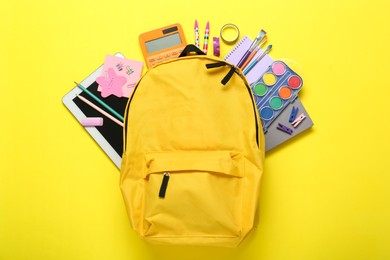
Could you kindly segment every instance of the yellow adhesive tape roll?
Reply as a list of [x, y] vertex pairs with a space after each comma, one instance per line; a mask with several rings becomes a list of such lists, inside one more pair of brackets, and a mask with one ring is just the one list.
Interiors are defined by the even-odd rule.
[[230, 44], [234, 43], [238, 40], [240, 33], [240, 32], [237, 26], [234, 24], [228, 23], [230, 24], [226, 24], [221, 28], [220, 32], [220, 36], [222, 40], [226, 43]]

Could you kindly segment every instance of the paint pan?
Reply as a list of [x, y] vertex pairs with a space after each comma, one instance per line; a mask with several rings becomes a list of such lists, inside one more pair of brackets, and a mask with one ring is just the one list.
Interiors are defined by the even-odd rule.
[[263, 83], [268, 86], [273, 86], [276, 82], [276, 76], [274, 74], [270, 73], [265, 73], [262, 78], [263, 79]]
[[302, 78], [283, 62], [281, 61], [276, 61], [271, 64], [260, 78], [255, 82], [251, 86], [253, 92], [256, 100], [256, 104], [262, 121], [264, 133], [266, 132], [268, 127], [273, 121], [283, 110], [286, 106], [296, 98], [300, 89], [302, 88], [303, 84]]
[[292, 91], [290, 87], [286, 86], [284, 86], [279, 89], [279, 97], [285, 100], [289, 99], [292, 95]]
[[275, 75], [279, 76], [283, 75], [286, 71], [286, 67], [283, 63], [279, 62], [276, 62], [272, 64], [272, 71]]
[[264, 96], [267, 92], [267, 87], [266, 85], [262, 83], [257, 83], [259, 84], [254, 85], [253, 90], [254, 94], [258, 96]]
[[272, 109], [269, 107], [263, 107], [260, 112], [261, 119], [262, 118], [263, 118], [267, 120], [269, 120], [273, 118], [273, 113], [274, 115], [273, 109]]

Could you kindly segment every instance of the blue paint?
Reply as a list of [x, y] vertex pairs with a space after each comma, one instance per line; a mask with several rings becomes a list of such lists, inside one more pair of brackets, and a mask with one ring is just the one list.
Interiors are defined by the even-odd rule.
[[272, 109], [268, 107], [264, 107], [261, 111], [260, 113], [260, 117], [266, 120], [268, 120], [272, 118], [273, 116], [273, 111]]

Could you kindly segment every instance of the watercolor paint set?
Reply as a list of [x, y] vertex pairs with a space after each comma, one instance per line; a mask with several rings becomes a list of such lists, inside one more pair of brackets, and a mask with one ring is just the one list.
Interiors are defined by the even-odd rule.
[[296, 98], [299, 91], [302, 88], [303, 84], [302, 78], [290, 68], [282, 61], [274, 61], [267, 69], [258, 80], [251, 84], [252, 90], [254, 94], [257, 106], [263, 126], [263, 131], [266, 133], [269, 126], [274, 120], [283, 110], [284, 108]]

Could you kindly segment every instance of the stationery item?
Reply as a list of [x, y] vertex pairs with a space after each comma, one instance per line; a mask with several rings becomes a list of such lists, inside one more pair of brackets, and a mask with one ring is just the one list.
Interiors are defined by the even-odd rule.
[[108, 105], [104, 102], [101, 100], [86, 88], [84, 87], [80, 84], [76, 82], [74, 82], [76, 85], [78, 87], [88, 94], [88, 95], [104, 107], [119, 119], [123, 122], [124, 120], [123, 116], [121, 115]]
[[280, 123], [278, 123], [277, 129], [286, 133], [290, 135], [294, 132], [293, 131], [291, 128], [289, 128], [286, 126]]
[[[239, 28], [234, 24], [228, 23], [230, 24], [226, 24], [221, 28], [220, 32], [220, 36], [223, 41], [228, 44], [230, 44], [234, 43], [238, 40], [240, 33]], [[233, 33], [230, 37], [226, 35], [226, 31], [233, 31]]]
[[149, 68], [162, 62], [179, 56], [187, 44], [184, 32], [180, 24], [176, 23], [171, 25], [160, 28], [144, 33], [139, 36], [139, 41], [144, 58], [146, 62], [147, 67]]
[[219, 57], [220, 55], [220, 42], [218, 37], [213, 37], [213, 48], [214, 56], [215, 56]]
[[[267, 152], [292, 138], [309, 129], [313, 126], [313, 122], [308, 113], [305, 109], [298, 96], [297, 98], [287, 105], [287, 106], [269, 126], [265, 135], [265, 151]], [[281, 123], [285, 125], [289, 124], [290, 113], [293, 106], [298, 110], [303, 112], [306, 116], [306, 119], [295, 129], [291, 135], [286, 134], [277, 129], [278, 123]], [[224, 59], [232, 64], [236, 65], [242, 56], [252, 43], [252, 40], [245, 35], [232, 49], [225, 57]], [[263, 59], [257, 63], [253, 69], [245, 76], [250, 84], [255, 83], [274, 61], [272, 57], [266, 54]], [[263, 91], [266, 92], [267, 86], [257, 86], [259, 92]], [[279, 74], [283, 71], [280, 67], [276, 66], [274, 70]], [[257, 55], [261, 55], [261, 49]]]
[[[298, 134], [299, 135], [309, 129], [313, 126], [313, 122], [302, 103], [298, 97], [291, 103], [287, 105], [287, 106], [271, 124], [268, 128], [268, 130], [265, 134], [265, 151], [269, 152], [276, 147], [284, 143], [293, 138], [298, 138]], [[278, 129], [279, 123], [286, 126], [290, 125], [289, 121], [291, 108], [294, 107], [306, 115], [306, 119], [301, 122], [296, 128], [294, 128], [291, 134], [287, 134]]]
[[103, 124], [103, 118], [101, 117], [86, 117], [81, 120], [81, 124], [85, 127], [96, 126], [102, 126]]
[[266, 38], [264, 38], [254, 50], [250, 55], [246, 61], [244, 63], [241, 68], [243, 70], [245, 69], [247, 65], [251, 62], [253, 58], [265, 43], [266, 42]]
[[[80, 99], [79, 97], [83, 97], [92, 103], [101, 106], [96, 101], [78, 87], [76, 86], [63, 96], [62, 101], [65, 106], [79, 123], [84, 117], [102, 117], [105, 125], [97, 127], [87, 127], [83, 128], [88, 134], [112, 161], [119, 170], [121, 163], [121, 156], [123, 152], [123, 128], [120, 121], [109, 114], [113, 118], [121, 124], [115, 122]], [[103, 72], [103, 65], [101, 65], [83, 80], [79, 83], [95, 95], [100, 97], [100, 93], [97, 89], [99, 84], [95, 81]], [[119, 98], [113, 95], [111, 95], [103, 101], [123, 116], [128, 99], [125, 97]], [[114, 56], [125, 58], [121, 53], [118, 53]], [[76, 146], [75, 144], [75, 149], [83, 149], [81, 148]]]
[[98, 82], [99, 86], [101, 89], [101, 96], [104, 98], [110, 95], [114, 95], [118, 97], [122, 97], [123, 93], [122, 92], [122, 87], [126, 82], [127, 81], [125, 77], [119, 76], [116, 74], [113, 68], [109, 68], [105, 73], [105, 75], [103, 76], [98, 77], [96, 81]]
[[294, 128], [298, 126], [306, 117], [303, 112], [301, 115], [292, 122], [292, 124], [294, 127]]
[[206, 55], [207, 54], [208, 48], [208, 43], [210, 28], [209, 22], [207, 22], [205, 30], [204, 39], [203, 51]]
[[195, 46], [199, 48], [200, 48], [199, 41], [199, 29], [197, 20], [195, 20], [194, 30], [195, 32]]
[[123, 123], [106, 112], [91, 102], [85, 98], [79, 95], [76, 96], [85, 103], [89, 105], [89, 106], [93, 108], [97, 111], [104, 115], [111, 120], [119, 125], [123, 127]]
[[293, 106], [293, 108], [292, 108], [289, 120], [290, 124], [291, 123], [294, 121], [296, 116], [298, 112], [298, 107]]
[[[252, 41], [249, 37], [245, 36], [232, 48], [232, 50], [223, 58], [228, 62], [237, 65], [239, 61], [244, 54], [249, 48], [252, 42]], [[266, 55], [245, 75], [249, 83], [251, 84], [257, 80], [261, 75], [267, 69], [269, 65], [273, 63], [274, 60], [268, 55]], [[264, 52], [260, 49], [257, 54], [253, 57], [255, 58], [262, 54]]]
[[266, 132], [268, 127], [272, 122], [285, 107], [289, 103], [296, 98], [299, 91], [302, 87], [303, 83], [302, 79], [294, 71], [281, 61], [275, 61], [256, 82], [251, 85], [254, 94], [257, 107], [258, 108], [263, 125], [264, 132]]
[[272, 47], [272, 45], [269, 45], [266, 49], [261, 55], [257, 57], [250, 63], [249, 64], [243, 71], [244, 75], [248, 74], [249, 71], [263, 58], [271, 51]]
[[264, 30], [261, 30], [252, 43], [249, 48], [244, 54], [238, 63], [237, 66], [241, 68], [244, 62], [245, 62], [256, 47], [259, 42], [265, 37], [266, 33]]
[[[143, 62], [138, 61], [115, 56], [111, 55], [106, 55], [104, 63], [103, 71], [101, 75], [103, 78], [97, 80], [99, 84], [98, 91], [102, 92], [101, 93], [102, 97], [106, 97], [112, 94], [118, 97], [130, 97], [135, 85], [141, 77], [143, 66]], [[113, 88], [112, 84], [120, 78], [122, 85], [121, 87]], [[102, 88], [103, 84], [106, 90], [102, 91]], [[111, 72], [108, 71], [111, 70]]]

